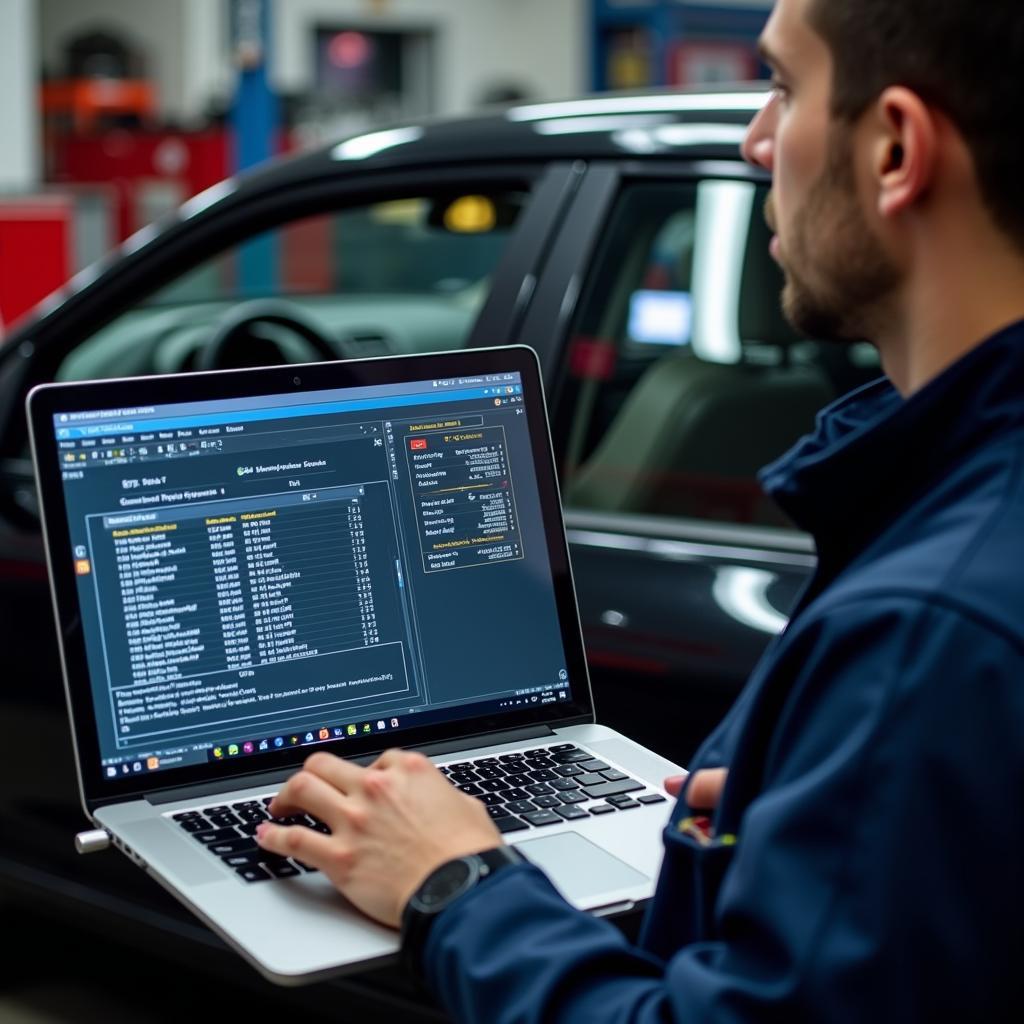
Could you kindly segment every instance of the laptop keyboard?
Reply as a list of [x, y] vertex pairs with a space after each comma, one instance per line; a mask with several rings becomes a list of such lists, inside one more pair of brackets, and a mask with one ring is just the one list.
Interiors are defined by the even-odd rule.
[[300, 861], [263, 851], [255, 841], [255, 832], [260, 822], [269, 821], [284, 825], [301, 824], [326, 834], [330, 832], [328, 826], [309, 815], [302, 814], [286, 818], [271, 818], [267, 808], [274, 796], [270, 795], [227, 805], [223, 804], [175, 813], [170, 816], [182, 828], [248, 883], [273, 879], [294, 877], [317, 870]]
[[[567, 743], [437, 766], [453, 785], [484, 803], [496, 827], [504, 834], [624, 811], [666, 801], [663, 794], [649, 791], [645, 785], [572, 744]], [[274, 797], [270, 796], [173, 813], [170, 818], [247, 883], [294, 877], [317, 870], [302, 862], [266, 852], [254, 840], [256, 828], [264, 820], [289, 825], [298, 823], [329, 835], [329, 826], [306, 814], [273, 820], [266, 809]]]
[[663, 794], [648, 791], [645, 785], [572, 744], [567, 743], [438, 766], [451, 782], [462, 791], [483, 801], [494, 823], [502, 833], [507, 833], [579, 820], [665, 801]]

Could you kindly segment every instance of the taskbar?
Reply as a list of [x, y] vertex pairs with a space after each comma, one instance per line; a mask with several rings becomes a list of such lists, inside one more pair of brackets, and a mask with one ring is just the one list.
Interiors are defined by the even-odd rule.
[[[567, 685], [562, 684], [557, 687], [541, 687], [516, 691], [498, 698], [465, 705], [427, 709], [395, 715], [393, 711], [378, 711], [358, 718], [280, 730], [255, 737], [238, 738], [215, 743], [204, 749], [206, 763], [226, 762], [294, 747], [312, 747], [322, 744], [388, 733], [504, 712], [517, 707], [538, 706], [571, 701], [571, 693]], [[165, 759], [151, 754], [104, 765], [104, 773], [109, 778], [154, 771], [172, 766]], [[202, 764], [204, 751], [200, 749], [184, 764]], [[174, 767], [184, 766], [180, 755], [175, 758]]]

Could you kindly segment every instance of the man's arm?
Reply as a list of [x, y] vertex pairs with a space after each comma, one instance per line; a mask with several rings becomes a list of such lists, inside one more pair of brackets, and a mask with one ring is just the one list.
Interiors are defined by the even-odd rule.
[[[558, 1020], [568, 1022], [818, 1019], [861, 1021], [880, 1014], [925, 1019], [984, 1011], [1006, 994], [1019, 946], [1021, 893], [1019, 787], [1022, 772], [1019, 737], [1024, 728], [1024, 660], [1011, 641], [953, 611], [929, 609], [910, 599], [874, 599], [804, 628], [772, 675], [790, 693], [764, 759], [763, 785], [742, 819], [736, 853], [715, 905], [714, 940], [685, 948], [665, 964], [629, 946], [614, 928], [566, 906], [536, 869], [526, 866], [503, 870], [458, 901], [435, 920], [427, 946], [426, 974], [457, 1020], [486, 1022]], [[429, 858], [450, 852], [434, 833], [453, 834], [451, 807], [421, 827], [414, 807], [392, 798], [404, 792], [418, 797], [427, 778], [438, 778], [438, 799], [460, 796], [431, 770], [410, 773], [419, 784], [380, 781], [412, 755], [393, 754], [368, 771], [347, 766], [333, 796], [305, 782], [288, 783], [273, 811], [300, 806], [325, 819], [335, 833], [307, 844], [308, 830], [267, 828], [259, 840], [267, 847], [318, 864], [363, 908], [374, 914], [374, 891], [387, 890], [392, 924], [404, 898], [435, 863], [423, 863], [396, 881], [386, 848], [404, 834], [426, 837]], [[495, 842], [481, 831], [461, 845]]]

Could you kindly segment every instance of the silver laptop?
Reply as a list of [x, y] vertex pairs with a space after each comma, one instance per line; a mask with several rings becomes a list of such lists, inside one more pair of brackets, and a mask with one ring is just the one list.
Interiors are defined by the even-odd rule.
[[569, 901], [595, 914], [626, 910], [651, 897], [669, 805], [660, 783], [678, 767], [595, 721], [569, 564], [540, 377], [532, 349], [509, 347], [418, 356], [37, 387], [27, 404], [80, 787], [85, 814], [119, 849], [161, 883], [270, 980], [294, 985], [379, 963], [397, 953], [398, 936], [361, 916], [313, 868], [259, 851], [252, 836], [278, 786], [316, 749], [367, 762], [388, 746], [416, 747], [431, 756], [455, 786], [484, 802], [505, 839], [544, 869]]

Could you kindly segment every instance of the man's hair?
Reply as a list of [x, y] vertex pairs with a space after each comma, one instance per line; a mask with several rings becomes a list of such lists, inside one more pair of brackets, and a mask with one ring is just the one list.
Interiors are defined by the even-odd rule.
[[996, 222], [1020, 250], [1024, 251], [1024, 140], [1022, 136], [1022, 97], [1024, 93], [1024, 4], [1019, 0], [860, 0], [811, 0], [807, 17], [812, 28], [826, 41], [833, 59], [832, 116], [849, 121], [857, 119], [887, 86], [903, 84], [950, 118], [964, 138], [973, 157], [982, 197]]

